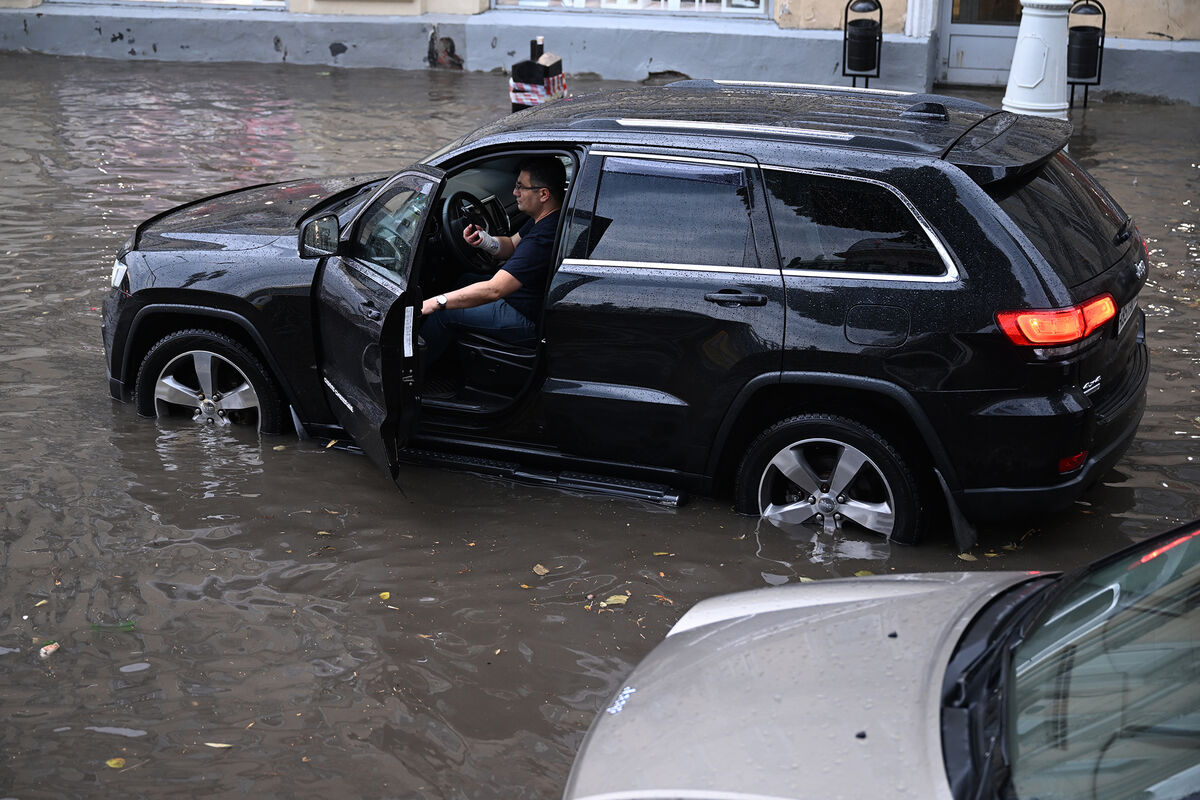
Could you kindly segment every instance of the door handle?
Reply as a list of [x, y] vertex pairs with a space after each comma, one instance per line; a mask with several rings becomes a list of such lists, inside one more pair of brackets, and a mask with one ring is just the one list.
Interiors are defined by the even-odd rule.
[[368, 300], [361, 303], [360, 308], [364, 316], [368, 319], [376, 322], [382, 318], [382, 314], [372, 301]]
[[708, 293], [703, 297], [707, 301], [717, 303], [723, 306], [731, 307], [738, 306], [764, 306], [767, 302], [767, 297], [761, 294], [745, 293], [735, 290], [723, 290], [716, 292]]

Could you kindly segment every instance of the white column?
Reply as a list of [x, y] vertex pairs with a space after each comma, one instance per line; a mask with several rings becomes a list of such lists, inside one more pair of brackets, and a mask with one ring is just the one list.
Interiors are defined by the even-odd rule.
[[1003, 109], [1011, 112], [1067, 119], [1068, 100], [1067, 71], [1068, 17], [1073, 0], [1022, 0], [1022, 14], [1005, 96], [1002, 102]]
[[920, 38], [927, 38], [933, 33], [937, 0], [908, 0], [905, 18], [905, 36]]

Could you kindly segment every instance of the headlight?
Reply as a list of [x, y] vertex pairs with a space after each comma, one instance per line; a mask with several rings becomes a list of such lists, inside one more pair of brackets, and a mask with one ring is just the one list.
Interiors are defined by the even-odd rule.
[[128, 267], [119, 259], [114, 262], [110, 278], [110, 283], [112, 287], [128, 292], [128, 286], [127, 279]]

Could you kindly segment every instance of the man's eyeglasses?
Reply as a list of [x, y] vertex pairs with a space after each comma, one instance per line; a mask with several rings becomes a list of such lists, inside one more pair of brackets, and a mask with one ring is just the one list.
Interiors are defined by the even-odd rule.
[[514, 185], [513, 190], [516, 192], [520, 192], [545, 188], [548, 188], [544, 186], [534, 186], [536, 185], [525, 186], [518, 182]]

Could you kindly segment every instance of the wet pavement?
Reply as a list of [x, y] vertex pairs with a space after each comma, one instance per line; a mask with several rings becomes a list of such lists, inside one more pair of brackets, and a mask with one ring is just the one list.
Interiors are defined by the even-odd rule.
[[[714, 594], [809, 578], [949, 569], [1066, 569], [1200, 514], [1200, 237], [1198, 233], [1200, 108], [1128, 102], [1077, 109], [1071, 150], [1134, 216], [1153, 248], [1150, 282], [1143, 294], [1152, 358], [1148, 410], [1137, 441], [1115, 471], [1070, 511], [983, 530], [971, 562], [959, 558], [948, 531], [932, 531], [921, 548], [901, 548], [867, 537], [786, 534], [732, 514], [726, 501], [696, 498], [680, 509], [554, 491], [432, 468], [405, 468], [399, 491], [362, 456], [286, 437], [266, 438], [145, 420], [107, 396], [98, 314], [114, 252], [138, 221], [175, 203], [241, 185], [301, 176], [394, 169], [508, 109], [504, 76], [248, 65], [132, 64], [0, 53], [0, 482], [0, 797], [205, 797], [247, 793], [265, 797], [555, 798], [590, 720], [633, 667], [692, 603]], [[589, 599], [628, 593], [626, 606], [603, 609]], [[45, 659], [38, 652], [51, 639], [61, 647]], [[574, 79], [575, 93], [602, 84]], [[999, 93], [973, 94], [998, 105]]]

